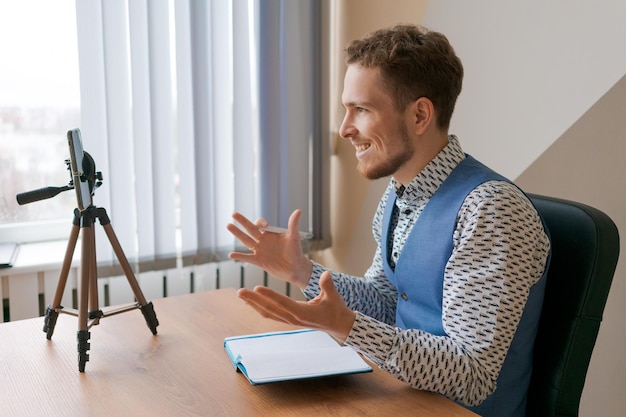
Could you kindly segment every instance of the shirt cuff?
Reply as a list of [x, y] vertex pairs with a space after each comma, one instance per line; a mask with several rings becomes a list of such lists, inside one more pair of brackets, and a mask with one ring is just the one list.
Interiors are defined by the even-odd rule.
[[368, 357], [371, 361], [380, 366], [387, 360], [396, 335], [396, 328], [386, 324], [365, 315], [357, 311], [354, 324], [345, 342], [345, 344], [354, 348]]
[[313, 266], [311, 276], [309, 281], [306, 287], [302, 291], [307, 299], [311, 299], [317, 296], [320, 292], [319, 280], [322, 273], [327, 270], [320, 264], [314, 261], [312, 261]]

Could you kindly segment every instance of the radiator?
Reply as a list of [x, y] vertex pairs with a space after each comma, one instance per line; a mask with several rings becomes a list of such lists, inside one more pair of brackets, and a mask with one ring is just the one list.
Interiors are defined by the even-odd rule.
[[[266, 272], [255, 266], [230, 260], [227, 261], [160, 271], [145, 272], [135, 275], [146, 299], [150, 301], [160, 298], [222, 288], [252, 288], [258, 285], [265, 285], [277, 291], [297, 299], [304, 299], [299, 290], [294, 291], [290, 285], [267, 275]], [[60, 269], [53, 269], [21, 274], [11, 274], [10, 268], [0, 270], [1, 283], [0, 294], [3, 306], [0, 319], [4, 322], [44, 316], [46, 306], [52, 302], [56, 290]], [[99, 307], [106, 307], [131, 303], [136, 300], [125, 275], [98, 279]], [[70, 271], [61, 304], [67, 307], [78, 308], [77, 285], [79, 274], [79, 267], [73, 267]]]

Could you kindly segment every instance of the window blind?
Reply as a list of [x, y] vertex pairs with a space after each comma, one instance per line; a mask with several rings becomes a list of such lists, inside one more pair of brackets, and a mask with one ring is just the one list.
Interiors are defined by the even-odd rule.
[[[328, 140], [320, 134], [321, 109], [320, 56], [320, 3], [315, 1], [255, 0], [102, 0], [76, 3], [81, 92], [83, 148], [94, 157], [98, 171], [103, 171], [104, 183], [96, 192], [94, 205], [106, 208], [118, 238], [130, 262], [140, 271], [173, 268], [180, 259], [184, 265], [218, 261], [238, 244], [225, 227], [235, 209], [254, 219], [262, 215], [275, 225], [286, 226], [289, 215], [296, 207], [304, 210], [300, 229], [317, 230], [316, 239], [327, 238], [316, 214], [311, 211], [313, 199], [318, 207], [326, 191], [312, 175], [324, 152], [318, 152]], [[104, 233], [96, 232], [100, 276], [120, 273]]]

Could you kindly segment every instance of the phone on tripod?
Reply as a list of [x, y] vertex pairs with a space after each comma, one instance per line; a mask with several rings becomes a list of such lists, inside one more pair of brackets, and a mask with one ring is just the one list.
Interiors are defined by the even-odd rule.
[[85, 160], [85, 154], [83, 148], [80, 129], [72, 129], [67, 132], [67, 137], [70, 154], [70, 169], [74, 188], [76, 192], [78, 208], [81, 212], [92, 205], [92, 201], [91, 188], [88, 179], [88, 173], [86, 172], [84, 160]]

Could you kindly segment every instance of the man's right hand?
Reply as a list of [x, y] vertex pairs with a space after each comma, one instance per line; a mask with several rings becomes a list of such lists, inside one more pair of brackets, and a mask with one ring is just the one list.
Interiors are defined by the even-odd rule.
[[312, 262], [304, 256], [301, 244], [301, 238], [297, 227], [302, 210], [296, 210], [290, 215], [287, 233], [276, 233], [259, 230], [268, 226], [267, 220], [260, 218], [254, 223], [238, 212], [233, 213], [232, 217], [240, 225], [239, 227], [233, 223], [228, 223], [227, 228], [242, 244], [250, 249], [251, 253], [241, 252], [229, 252], [229, 258], [258, 266], [274, 277], [290, 283], [303, 289], [307, 286], [312, 272]]

